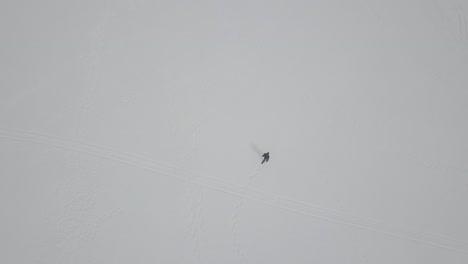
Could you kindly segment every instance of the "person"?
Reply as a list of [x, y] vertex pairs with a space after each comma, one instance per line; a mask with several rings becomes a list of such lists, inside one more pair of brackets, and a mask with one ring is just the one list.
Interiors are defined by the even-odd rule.
[[270, 157], [269, 154], [269, 152], [265, 153], [261, 156], [263, 157], [264, 157], [264, 158], [261, 164], [265, 163], [263, 162], [268, 162]]

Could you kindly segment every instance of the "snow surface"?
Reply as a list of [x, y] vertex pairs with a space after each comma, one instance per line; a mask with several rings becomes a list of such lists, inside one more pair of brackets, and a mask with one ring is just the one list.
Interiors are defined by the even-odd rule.
[[[468, 0], [423, 0], [211, 1], [86, 0], [80, 1], [1, 1], [0, 6], [0, 263], [335, 263], [425, 263], [468, 263], [468, 123]], [[271, 160], [260, 167], [261, 153], [270, 151]]]

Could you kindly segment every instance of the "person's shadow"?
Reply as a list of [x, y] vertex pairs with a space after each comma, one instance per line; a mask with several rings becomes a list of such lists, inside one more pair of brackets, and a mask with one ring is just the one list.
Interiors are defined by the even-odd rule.
[[258, 146], [253, 143], [251, 143], [250, 146], [253, 151], [259, 156], [261, 157], [263, 154], [263, 153], [258, 147]]

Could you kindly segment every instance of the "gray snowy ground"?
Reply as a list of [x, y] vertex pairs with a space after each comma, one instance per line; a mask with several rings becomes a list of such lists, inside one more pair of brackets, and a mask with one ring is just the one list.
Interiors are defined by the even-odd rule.
[[[468, 0], [251, 1], [154, 1], [140, 0], [30, 1], [3, 1], [0, 6], [0, 263], [219, 263], [409, 263], [468, 263], [468, 122]], [[270, 162], [260, 166], [262, 152], [271, 154]]]

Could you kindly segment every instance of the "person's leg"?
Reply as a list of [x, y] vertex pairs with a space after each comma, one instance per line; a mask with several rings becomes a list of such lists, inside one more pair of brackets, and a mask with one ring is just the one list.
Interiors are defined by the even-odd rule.
[[267, 160], [265, 158], [264, 158], [261, 164], [262, 164]]

